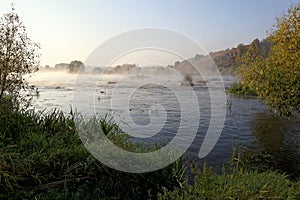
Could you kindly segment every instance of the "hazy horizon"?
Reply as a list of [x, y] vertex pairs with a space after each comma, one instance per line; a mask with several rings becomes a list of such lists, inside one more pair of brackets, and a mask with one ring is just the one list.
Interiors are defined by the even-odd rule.
[[[25, 1], [17, 0], [2, 0], [0, 3], [0, 12], [1, 16], [10, 11], [11, 3], [14, 2], [16, 12], [20, 17], [26, 27], [30, 38], [41, 45], [41, 66], [49, 65], [53, 68], [55, 64], [62, 63], [69, 63], [73, 60], [80, 60], [84, 62], [93, 50], [112, 37], [125, 32], [147, 27], [152, 27], [173, 30], [194, 39], [197, 42], [202, 46], [207, 53], [234, 47], [241, 43], [247, 44], [256, 38], [262, 39], [266, 37], [266, 32], [270, 30], [276, 21], [276, 17], [280, 17], [289, 7], [294, 0], [282, 1], [270, 1], [272, 0], [261, 1], [256, 0], [244, 2], [232, 0], [221, 2], [215, 0], [209, 1], [132, 1], [128, 0], [119, 2], [113, 1], [59, 1], [55, 0], [51, 1], [45, 1], [29, 0]], [[170, 57], [159, 62], [159, 64], [172, 64], [179, 59]], [[123, 59], [122, 63], [130, 63], [143, 64], [144, 60], [133, 62], [135, 61]], [[197, 52], [191, 52], [189, 57], [193, 57]]]

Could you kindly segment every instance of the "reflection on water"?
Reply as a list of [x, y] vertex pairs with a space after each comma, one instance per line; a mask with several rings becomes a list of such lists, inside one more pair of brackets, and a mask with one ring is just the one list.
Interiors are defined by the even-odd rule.
[[300, 176], [300, 120], [299, 116], [295, 116], [290, 120], [286, 118], [280, 117], [270, 113], [257, 113], [253, 116], [252, 123], [253, 133], [257, 140], [248, 146], [248, 151], [251, 151], [254, 162], [266, 168], [272, 168], [280, 170], [292, 176], [296, 177]]
[[[252, 153], [257, 162], [262, 163], [266, 163], [266, 167], [274, 167], [290, 174], [300, 175], [300, 115], [290, 120], [270, 114], [264, 105], [255, 98], [248, 97], [228, 96], [228, 98], [232, 103], [231, 107], [227, 107], [226, 121], [220, 138], [217, 144], [211, 153], [205, 159], [209, 166], [213, 166], [217, 169], [221, 169], [222, 165], [231, 158], [233, 146], [237, 146]], [[165, 123], [158, 134], [145, 140], [137, 140], [148, 143], [151, 142], [164, 144], [172, 139], [177, 130], [180, 125], [180, 120], [190, 121], [191, 115], [182, 115], [179, 104], [176, 98], [175, 92], [182, 95], [185, 102], [189, 103], [190, 99], [185, 86], [180, 86], [181, 79], [178, 80], [168, 76], [163, 77], [164, 85], [143, 85], [131, 95], [128, 107], [115, 110], [110, 110], [111, 98], [119, 76], [108, 75], [99, 79], [99, 75], [86, 75], [83, 87], [86, 93], [95, 93], [92, 99], [87, 98], [83, 95], [81, 98], [82, 104], [81, 110], [85, 111], [92, 110], [96, 113], [110, 113], [121, 116], [124, 112], [128, 112], [136, 124], [141, 125], [146, 125], [152, 122], [157, 123], [157, 127], [161, 126], [161, 118], [166, 118]], [[34, 98], [33, 104], [37, 110], [47, 109], [48, 110], [55, 108], [68, 112], [73, 103], [76, 75], [52, 73], [46, 74], [47, 73], [33, 77], [30, 83], [39, 87], [40, 94], [38, 98]], [[204, 161], [198, 159], [199, 148], [200, 148], [208, 127], [211, 115], [210, 106], [210, 99], [206, 86], [200, 85], [192, 88], [196, 95], [199, 106], [200, 118], [199, 123], [190, 122], [189, 126], [185, 127], [187, 132], [188, 131], [198, 127], [197, 135], [185, 156], [190, 159], [196, 159], [200, 166]], [[129, 96], [126, 92], [131, 90], [132, 85], [122, 85], [121, 90], [118, 90], [121, 102], [123, 100], [122, 95]], [[225, 77], [227, 87], [234, 80], [230, 77]], [[192, 105], [186, 109], [191, 113], [198, 112]], [[98, 88], [93, 88], [91, 82], [98, 82]], [[138, 79], [148, 79], [146, 76]], [[185, 138], [182, 138], [182, 142], [185, 142]]]

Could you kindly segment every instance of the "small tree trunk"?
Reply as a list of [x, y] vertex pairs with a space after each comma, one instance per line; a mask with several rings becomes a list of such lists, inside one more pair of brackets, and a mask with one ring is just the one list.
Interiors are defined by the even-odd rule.
[[2, 99], [5, 89], [6, 81], [6, 77], [5, 77], [2, 83], [1, 88], [0, 99]]

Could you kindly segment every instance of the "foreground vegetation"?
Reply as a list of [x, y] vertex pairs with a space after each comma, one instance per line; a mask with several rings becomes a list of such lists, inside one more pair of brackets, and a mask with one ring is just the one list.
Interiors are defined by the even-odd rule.
[[[0, 115], [0, 199], [108, 199], [141, 199], [154, 198], [156, 194], [166, 188], [171, 190], [180, 185], [183, 180], [182, 176], [184, 169], [179, 161], [159, 171], [142, 174], [131, 174], [122, 172], [106, 167], [89, 154], [85, 148], [76, 132], [74, 124], [74, 112], [66, 115], [58, 111], [49, 114], [37, 113], [31, 111], [13, 110], [6, 104], [1, 106]], [[106, 134], [111, 131], [116, 131], [116, 125], [112, 123], [108, 123], [104, 120], [97, 121], [101, 126]], [[114, 142], [123, 147], [126, 141], [116, 139]], [[134, 145], [127, 145], [126, 148], [133, 148], [138, 148]]]
[[[76, 132], [74, 121], [75, 114], [71, 112], [68, 116], [58, 111], [47, 114], [24, 110], [17, 110], [2, 100], [0, 110], [0, 199], [121, 199], [176, 199], [196, 199], [203, 198], [214, 199], [233, 198], [237, 199], [280, 198], [299, 198], [300, 181], [292, 182], [286, 176], [273, 172], [261, 172], [242, 169], [238, 167], [229, 168], [220, 175], [214, 173], [205, 167], [201, 172], [192, 173], [196, 180], [192, 183], [183, 177], [186, 167], [179, 161], [159, 171], [142, 174], [133, 174], [121, 172], [107, 167], [92, 157], [85, 148]], [[97, 121], [106, 135], [114, 135], [111, 139], [120, 146], [134, 151], [141, 146], [130, 143], [125, 135], [114, 123], [104, 119]]]
[[211, 170], [204, 167], [202, 171], [198, 171], [194, 181], [194, 183], [186, 185], [182, 188], [171, 191], [166, 190], [162, 193], [158, 195], [158, 199], [197, 199], [221, 199], [219, 200], [228, 199], [242, 199], [246, 200], [255, 199], [300, 199], [300, 181], [293, 183], [285, 176], [276, 172], [262, 172], [240, 169], [229, 172], [225, 172], [221, 175], [216, 174]]

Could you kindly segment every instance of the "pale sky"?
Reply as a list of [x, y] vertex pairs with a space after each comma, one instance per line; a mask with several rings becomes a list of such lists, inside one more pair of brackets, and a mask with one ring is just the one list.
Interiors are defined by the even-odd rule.
[[104, 1], [98, 0], [15, 0], [0, 0], [0, 15], [2, 15], [10, 10], [10, 4], [14, 1], [16, 11], [25, 25], [30, 38], [41, 45], [41, 65], [50, 65], [52, 68], [55, 64], [63, 62], [69, 63], [73, 60], [80, 60], [84, 62], [88, 55], [103, 42], [120, 33], [146, 27], [152, 27], [173, 30], [177, 31], [192, 38], [204, 47], [207, 52], [215, 51], [224, 49], [234, 47], [241, 43], [247, 44], [256, 38], [262, 39], [266, 37], [266, 31], [270, 30], [276, 21], [276, 17], [280, 17], [283, 13], [287, 11], [292, 2], [296, 3], [300, 1], [284, 0], [146, 0], [106, 0]]

